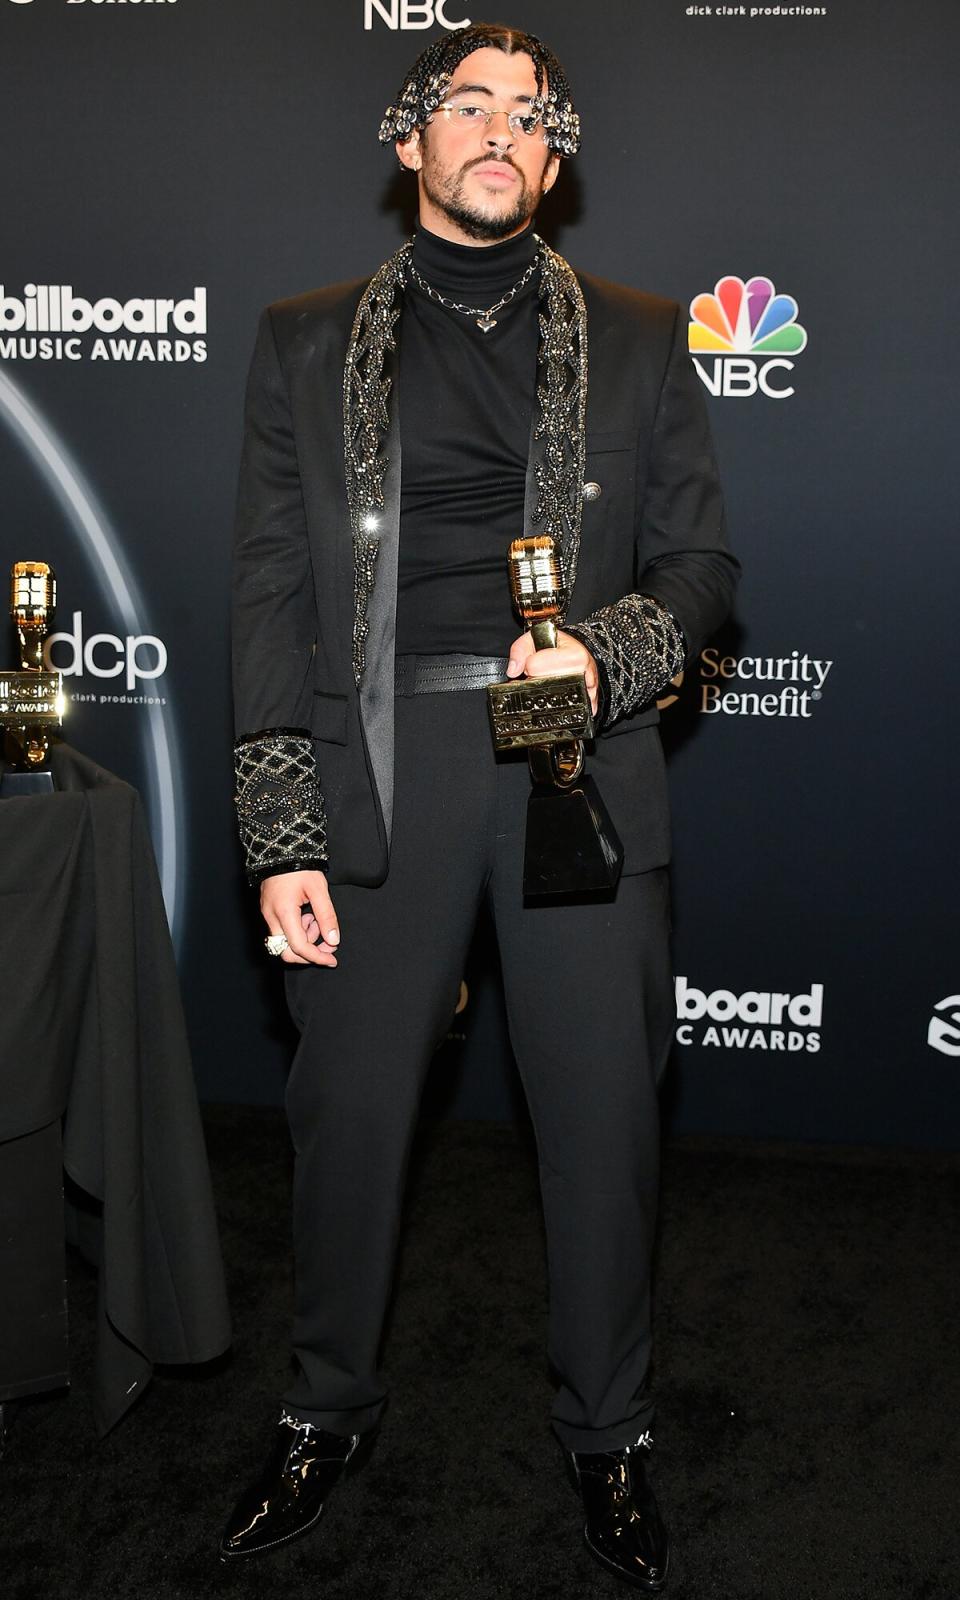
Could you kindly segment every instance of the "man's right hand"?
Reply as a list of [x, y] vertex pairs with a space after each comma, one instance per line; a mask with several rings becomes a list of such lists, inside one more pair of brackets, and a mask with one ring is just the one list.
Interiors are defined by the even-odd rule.
[[337, 967], [336, 952], [340, 937], [338, 922], [323, 871], [286, 872], [265, 878], [260, 885], [260, 907], [270, 935], [286, 935], [288, 946], [280, 958], [287, 964], [310, 964]]

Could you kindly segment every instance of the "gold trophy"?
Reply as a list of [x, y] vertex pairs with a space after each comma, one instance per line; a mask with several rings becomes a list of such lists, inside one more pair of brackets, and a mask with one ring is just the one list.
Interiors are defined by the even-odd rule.
[[[487, 686], [488, 704], [495, 749], [500, 752], [526, 747], [533, 786], [528, 804], [523, 881], [523, 894], [534, 897], [613, 890], [617, 884], [623, 860], [623, 848], [593, 778], [584, 774], [584, 741], [594, 738], [594, 727], [584, 675], [576, 672], [507, 680]], [[513, 540], [507, 553], [512, 599], [538, 650], [557, 647], [557, 618], [564, 610], [565, 597], [554, 540], [546, 535]]]
[[47, 766], [50, 731], [60, 727], [65, 707], [61, 674], [44, 670], [43, 647], [56, 601], [55, 575], [45, 562], [15, 562], [11, 575], [11, 616], [18, 634], [21, 670], [10, 672], [0, 671], [0, 728], [4, 759], [10, 765], [0, 776], [0, 797], [6, 798], [53, 792], [53, 776]]

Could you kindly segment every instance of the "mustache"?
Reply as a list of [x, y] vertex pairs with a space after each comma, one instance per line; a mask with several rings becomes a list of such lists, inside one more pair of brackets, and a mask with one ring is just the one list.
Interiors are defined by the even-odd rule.
[[498, 153], [494, 155], [487, 155], [472, 159], [461, 168], [461, 173], [465, 173], [476, 167], [493, 163], [499, 163], [508, 166], [522, 176], [519, 168], [510, 156], [505, 153]]

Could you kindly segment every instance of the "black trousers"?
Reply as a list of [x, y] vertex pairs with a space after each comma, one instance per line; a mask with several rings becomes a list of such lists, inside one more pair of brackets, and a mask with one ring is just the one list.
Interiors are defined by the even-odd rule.
[[524, 906], [521, 891], [524, 826], [530, 783], [526, 757], [493, 753], [484, 690], [398, 697], [396, 705], [395, 808], [390, 869], [383, 886], [333, 889], [342, 940], [338, 968], [289, 968], [286, 979], [289, 1005], [302, 1037], [288, 1083], [287, 1108], [295, 1150], [294, 1209], [296, 1297], [293, 1345], [300, 1372], [285, 1398], [288, 1411], [342, 1435], [373, 1425], [387, 1397], [377, 1358], [394, 1269], [403, 1188], [422, 1088], [433, 1051], [451, 1021], [476, 916], [484, 899], [492, 910], [503, 970], [510, 1035], [535, 1129], [547, 1240], [550, 1301], [548, 1355], [560, 1383], [551, 1419], [562, 1444], [577, 1450], [610, 1449], [635, 1441], [653, 1418], [647, 1376], [650, 1351], [650, 1270], [658, 1187], [658, 1082], [672, 1038], [674, 1007], [668, 948], [668, 882], [665, 868], [621, 879], [615, 897], [603, 903]]

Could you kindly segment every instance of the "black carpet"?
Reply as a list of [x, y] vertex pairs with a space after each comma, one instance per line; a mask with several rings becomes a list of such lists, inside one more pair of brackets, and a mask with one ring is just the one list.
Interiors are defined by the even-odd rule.
[[[205, 1114], [236, 1325], [235, 1355], [208, 1370], [161, 1374], [123, 1425], [97, 1445], [88, 1404], [94, 1283], [80, 1263], [70, 1267], [74, 1392], [21, 1407], [3, 1460], [0, 1590], [5, 1600], [92, 1600], [114, 1595], [160, 1600], [212, 1595], [340, 1600], [486, 1600], [501, 1596], [580, 1600], [635, 1593], [595, 1566], [580, 1544], [578, 1509], [546, 1422], [552, 1392], [544, 1360], [545, 1282], [534, 1163], [524, 1133], [494, 1124], [425, 1122], [416, 1157], [401, 1270], [386, 1354], [394, 1398], [372, 1463], [332, 1500], [319, 1530], [262, 1561], [224, 1569], [214, 1545], [235, 1493], [265, 1453], [285, 1375], [290, 1275], [287, 1241], [288, 1142], [280, 1113], [215, 1106]], [[657, 1277], [658, 1488], [675, 1540], [670, 1600], [957, 1600], [960, 1595], [960, 1359], [957, 1316], [958, 1158], [683, 1139], [665, 1151], [662, 1235]]]

